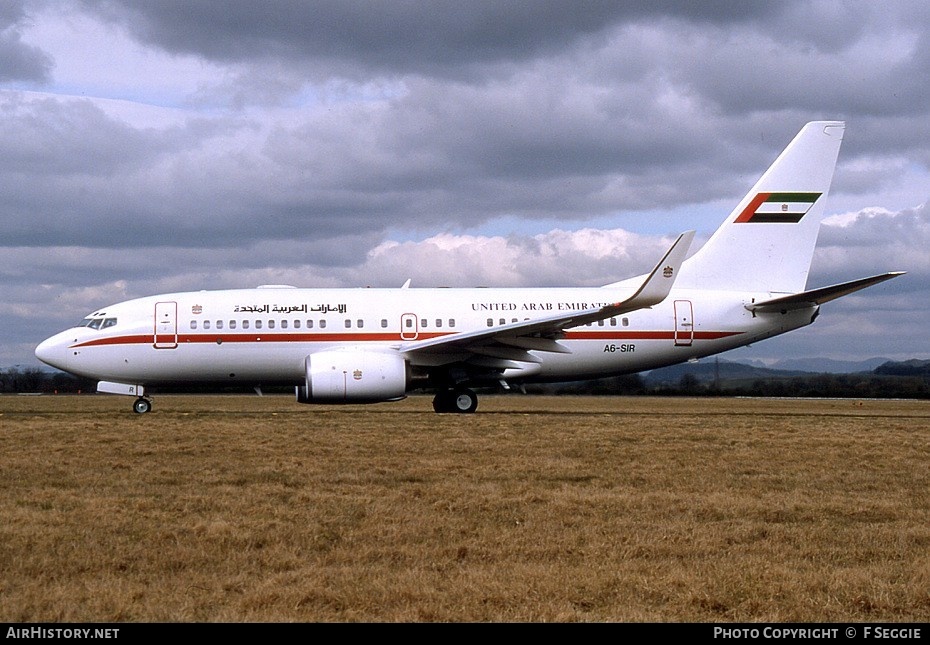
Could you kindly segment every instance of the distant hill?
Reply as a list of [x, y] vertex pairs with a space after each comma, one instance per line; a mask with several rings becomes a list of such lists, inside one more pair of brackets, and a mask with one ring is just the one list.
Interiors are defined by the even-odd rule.
[[767, 367], [756, 361], [742, 362], [719, 360], [719, 364], [712, 358], [693, 363], [685, 363], [655, 370], [642, 374], [646, 386], [677, 385], [685, 374], [693, 376], [701, 385], [708, 385], [719, 379], [721, 385], [732, 385], [734, 381], [744, 381], [756, 379], [772, 379], [810, 376], [816, 374], [868, 374], [906, 376], [930, 376], [930, 360], [912, 360], [901, 362], [890, 361], [886, 358], [876, 357], [860, 361], [845, 361], [823, 358], [802, 358], [781, 360]]
[[880, 375], [905, 376], [913, 376], [930, 377], [930, 360], [911, 359], [907, 361], [899, 362], [888, 361], [874, 369], [874, 373]]
[[643, 380], [648, 387], [669, 386], [676, 386], [681, 383], [684, 376], [693, 377], [700, 385], [710, 385], [716, 381], [721, 385], [731, 385], [735, 382], [749, 382], [760, 379], [787, 378], [810, 375], [810, 372], [799, 370], [785, 370], [759, 367], [742, 363], [720, 360], [718, 364], [713, 358], [698, 362], [680, 364], [654, 370], [643, 374]]
[[[840, 373], [835, 372], [776, 369], [720, 360], [708, 359], [701, 362], [681, 364], [640, 374], [644, 387], [648, 392], [698, 395], [716, 392], [735, 392], [750, 396], [794, 396], [930, 398], [930, 360], [912, 360], [901, 362], [886, 361], [874, 369]], [[854, 369], [863, 367], [863, 363], [853, 362], [846, 364]], [[805, 365], [803, 361], [790, 363]]]
[[802, 358], [781, 360], [769, 366], [774, 369], [791, 371], [798, 370], [806, 372], [839, 374], [871, 372], [881, 365], [889, 362], [888, 358], [874, 357], [860, 361], [844, 361], [825, 358]]

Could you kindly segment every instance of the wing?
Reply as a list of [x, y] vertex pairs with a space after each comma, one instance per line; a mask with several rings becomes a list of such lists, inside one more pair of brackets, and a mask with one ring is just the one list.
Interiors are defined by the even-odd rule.
[[504, 368], [517, 366], [505, 362], [512, 361], [537, 363], [541, 360], [528, 352], [533, 351], [564, 353], [571, 353], [569, 349], [557, 342], [564, 330], [656, 305], [666, 298], [674, 283], [694, 236], [694, 230], [680, 236], [632, 296], [623, 301], [598, 308], [571, 312], [426, 340], [402, 346], [399, 350], [418, 364], [439, 364], [463, 360], [481, 364], [479, 357], [488, 357], [483, 366]]
[[770, 312], [783, 312], [796, 309], [802, 309], [819, 305], [904, 274], [904, 272], [891, 272], [857, 280], [759, 302], [750, 303], [745, 306], [748, 311], [765, 313]]

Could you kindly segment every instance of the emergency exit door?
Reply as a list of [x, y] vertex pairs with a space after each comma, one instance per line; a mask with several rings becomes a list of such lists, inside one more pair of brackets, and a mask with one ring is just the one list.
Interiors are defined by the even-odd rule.
[[403, 340], [416, 340], [419, 334], [418, 325], [418, 320], [416, 315], [412, 313], [404, 313], [401, 318], [401, 325], [400, 338]]

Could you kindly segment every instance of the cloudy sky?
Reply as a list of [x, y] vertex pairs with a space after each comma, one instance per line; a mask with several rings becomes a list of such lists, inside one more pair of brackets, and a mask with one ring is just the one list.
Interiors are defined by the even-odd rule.
[[102, 305], [152, 293], [286, 283], [301, 286], [425, 286], [600, 285], [647, 271], [678, 232], [694, 228], [701, 244], [806, 121], [821, 119], [847, 120], [847, 130], [809, 283], [810, 288], [896, 269], [909, 275], [825, 306], [815, 326], [728, 355], [733, 359], [824, 356], [838, 359], [930, 357], [925, 329], [930, 312], [930, 2], [810, 1], [754, 2], [577, 2], [278, 0], [3, 0], [0, 17], [0, 366], [34, 366], [33, 346]]

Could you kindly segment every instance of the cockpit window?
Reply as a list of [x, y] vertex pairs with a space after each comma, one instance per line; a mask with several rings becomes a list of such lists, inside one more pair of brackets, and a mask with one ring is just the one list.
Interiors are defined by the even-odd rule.
[[117, 325], [117, 318], [85, 318], [77, 325], [80, 327], [87, 327], [95, 330], [104, 329]]

